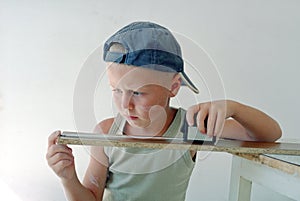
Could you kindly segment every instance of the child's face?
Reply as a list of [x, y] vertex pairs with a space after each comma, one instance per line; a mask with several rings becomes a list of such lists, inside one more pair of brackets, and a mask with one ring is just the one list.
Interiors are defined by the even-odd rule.
[[113, 95], [113, 99], [118, 110], [126, 119], [131, 126], [145, 128], [149, 126], [157, 121], [161, 121], [166, 115], [159, 115], [157, 114], [165, 113], [169, 107], [169, 98], [174, 95], [171, 93], [172, 81], [174, 77], [174, 73], [168, 73], [137, 67], [132, 67], [122, 64], [109, 63], [107, 70], [108, 79], [112, 88]]

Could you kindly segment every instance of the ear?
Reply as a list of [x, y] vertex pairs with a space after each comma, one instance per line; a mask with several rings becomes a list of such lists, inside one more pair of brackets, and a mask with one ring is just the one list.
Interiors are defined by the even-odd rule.
[[181, 86], [181, 78], [180, 74], [176, 73], [178, 74], [175, 74], [172, 80], [171, 89], [170, 88], [171, 97], [172, 97], [176, 96]]

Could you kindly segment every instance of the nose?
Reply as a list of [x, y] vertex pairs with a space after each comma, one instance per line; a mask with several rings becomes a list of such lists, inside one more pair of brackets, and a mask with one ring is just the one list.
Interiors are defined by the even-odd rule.
[[130, 93], [123, 93], [121, 105], [122, 107], [122, 109], [126, 109], [130, 110], [133, 109], [133, 105], [132, 94]]

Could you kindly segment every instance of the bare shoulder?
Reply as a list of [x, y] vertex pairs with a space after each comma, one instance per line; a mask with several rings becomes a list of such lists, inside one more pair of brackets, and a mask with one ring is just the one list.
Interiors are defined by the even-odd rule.
[[107, 134], [109, 131], [114, 121], [114, 118], [110, 118], [103, 120], [96, 125], [94, 131], [96, 133], [100, 133]]

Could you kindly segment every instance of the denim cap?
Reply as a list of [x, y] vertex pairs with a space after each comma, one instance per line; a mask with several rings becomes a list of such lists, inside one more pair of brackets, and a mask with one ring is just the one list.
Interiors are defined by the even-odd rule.
[[[195, 94], [200, 92], [184, 72], [184, 63], [182, 57], [180, 45], [169, 30], [157, 24], [150, 22], [134, 22], [124, 27], [118, 31], [107, 40], [104, 45], [103, 57], [104, 61], [136, 66], [165, 72], [172, 72], [181, 74], [182, 85], [188, 86]], [[125, 51], [124, 53], [119, 52], [109, 51], [111, 46], [115, 44], [118, 44], [124, 47]]]

